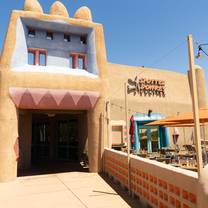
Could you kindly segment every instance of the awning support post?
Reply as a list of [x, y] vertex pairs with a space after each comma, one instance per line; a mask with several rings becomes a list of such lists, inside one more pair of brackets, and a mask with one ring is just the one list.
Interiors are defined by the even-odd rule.
[[128, 107], [127, 92], [127, 83], [124, 83], [125, 99], [125, 108], [126, 124], [126, 129], [127, 145], [127, 149], [128, 165], [128, 184], [129, 194], [131, 194], [131, 177], [130, 173], [131, 175], [130, 170], [130, 143], [129, 132], [129, 128]]
[[199, 115], [198, 97], [197, 92], [196, 78], [194, 62], [193, 42], [192, 36], [193, 35], [189, 35], [187, 38], [188, 44], [189, 65], [190, 79], [191, 86], [190, 87], [192, 95], [192, 103], [194, 119], [194, 129], [196, 145], [196, 151], [198, 174], [198, 178], [200, 178], [202, 169], [203, 167], [202, 157], [201, 140], [200, 128]]

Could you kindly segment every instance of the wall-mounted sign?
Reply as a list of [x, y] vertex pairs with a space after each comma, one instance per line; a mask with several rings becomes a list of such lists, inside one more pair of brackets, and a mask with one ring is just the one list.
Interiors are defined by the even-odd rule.
[[138, 94], [141, 96], [143, 95], [146, 96], [152, 96], [165, 97], [165, 81], [153, 79], [141, 78], [138, 79], [137, 75], [135, 78], [136, 79], [128, 79], [128, 83], [127, 90], [128, 94], [129, 94], [133, 93], [134, 97], [137, 93]]

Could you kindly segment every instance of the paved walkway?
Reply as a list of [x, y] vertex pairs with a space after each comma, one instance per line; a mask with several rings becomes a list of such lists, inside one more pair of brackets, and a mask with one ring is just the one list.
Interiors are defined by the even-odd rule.
[[121, 190], [118, 186], [115, 190], [101, 177], [97, 174], [91, 173], [71, 172], [69, 173], [65, 173], [46, 175], [37, 176], [23, 177], [18, 178], [15, 182], [4, 183], [0, 183], [0, 207], [3, 208], [67, 208], [71, 207], [80, 208], [114, 208], [140, 207], [139, 202], [132, 199], [128, 197], [126, 193], [122, 191], [121, 196], [117, 194], [116, 189]]

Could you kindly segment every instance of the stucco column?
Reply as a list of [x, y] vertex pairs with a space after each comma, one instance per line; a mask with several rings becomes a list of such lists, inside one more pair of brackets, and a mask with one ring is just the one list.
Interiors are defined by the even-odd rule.
[[207, 97], [206, 90], [206, 85], [205, 76], [204, 69], [203, 69], [199, 67], [197, 67], [196, 70], [196, 76], [197, 86], [198, 96], [198, 100], [199, 108], [204, 108], [208, 107]]
[[[206, 83], [204, 69], [203, 69], [199, 66], [195, 65], [196, 75], [197, 88], [198, 98], [198, 102], [199, 108], [207, 108], [208, 106], [207, 96], [206, 91]], [[188, 73], [189, 83], [191, 92], [192, 92], [191, 87], [192, 89], [191, 81], [190, 83], [191, 77], [190, 77], [191, 75], [189, 71]]]
[[89, 167], [89, 171], [92, 172], [99, 172], [101, 168], [101, 160], [100, 156], [101, 146], [101, 140], [104, 138], [101, 138], [102, 133], [101, 120], [100, 118], [104, 108], [104, 100], [100, 98], [94, 109], [88, 111], [88, 147]]
[[16, 155], [14, 150], [14, 146], [16, 141], [18, 137], [18, 121], [16, 109], [13, 103], [9, 97], [3, 93], [2, 94], [0, 102], [0, 182], [10, 181], [15, 179], [17, 175], [17, 164]]

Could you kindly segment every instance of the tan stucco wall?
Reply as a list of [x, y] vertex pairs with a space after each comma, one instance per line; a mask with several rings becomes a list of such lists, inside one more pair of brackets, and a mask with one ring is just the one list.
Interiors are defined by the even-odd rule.
[[[27, 11], [13, 11], [11, 15], [5, 41], [3, 47], [0, 63], [0, 97], [1, 95], [0, 104], [0, 170], [0, 181], [5, 181], [13, 179], [16, 177], [17, 162], [14, 153], [13, 146], [18, 135], [18, 121], [16, 113], [16, 109], [9, 96], [9, 88], [13, 87], [57, 89], [68, 89], [88, 91], [96, 91], [100, 92], [100, 98], [96, 106], [88, 114], [89, 125], [88, 129], [93, 126], [93, 130], [91, 134], [89, 134], [88, 142], [89, 148], [93, 151], [89, 152], [90, 171], [94, 172], [98, 172], [98, 150], [99, 128], [100, 122], [99, 117], [104, 108], [104, 102], [108, 89], [106, 63], [106, 53], [105, 48], [103, 28], [101, 24], [99, 24], [79, 19], [67, 18], [61, 16], [41, 14], [39, 13]], [[19, 17], [31, 18], [43, 21], [51, 21], [60, 20], [73, 25], [88, 27], [94, 29], [95, 35], [95, 42], [98, 68], [100, 73], [99, 78], [93, 79], [86, 77], [75, 76], [60, 74], [21, 72], [15, 72], [10, 68], [12, 55], [16, 44], [16, 31], [17, 21]]]
[[[165, 81], [165, 97], [147, 96], [141, 96], [138, 94], [134, 95], [132, 94], [128, 94], [129, 118], [135, 113], [147, 113], [150, 108], [154, 112], [160, 113], [166, 116], [171, 116], [176, 115], [183, 112], [191, 111], [192, 108], [190, 90], [189, 88], [188, 75], [166, 70], [157, 69], [142, 67], [134, 67], [109, 63], [108, 62], [107, 66], [109, 73], [109, 89], [110, 87], [109, 95], [109, 99], [111, 102], [111, 120], [125, 120], [125, 116], [124, 83], [128, 81], [129, 78], [134, 80], [135, 77], [142, 78], [161, 80]], [[191, 128], [178, 128], [180, 133], [180, 138], [177, 143], [180, 145], [184, 144], [184, 140], [187, 143], [191, 143], [190, 139], [193, 129]], [[173, 128], [170, 128], [170, 135], [172, 135]], [[171, 140], [171, 146], [172, 144], [172, 138]]]
[[[144, 96], [129, 94], [128, 97], [129, 108], [135, 112], [138, 111], [138, 112], [147, 113], [150, 108], [154, 112], [159, 112], [167, 116], [172, 115], [186, 111], [191, 109], [191, 99], [188, 81], [187, 75], [171, 71], [156, 69], [147, 68], [141, 67], [132, 67], [123, 65], [119, 65], [108, 63], [108, 68], [110, 76], [109, 75], [110, 89], [110, 99], [112, 103], [118, 101], [124, 108], [124, 83], [128, 81], [129, 78], [134, 79], [137, 75], [139, 79], [140, 78], [146, 78], [160, 80], [165, 80], [165, 97], [148, 96]], [[114, 115], [114, 110], [111, 115]]]

